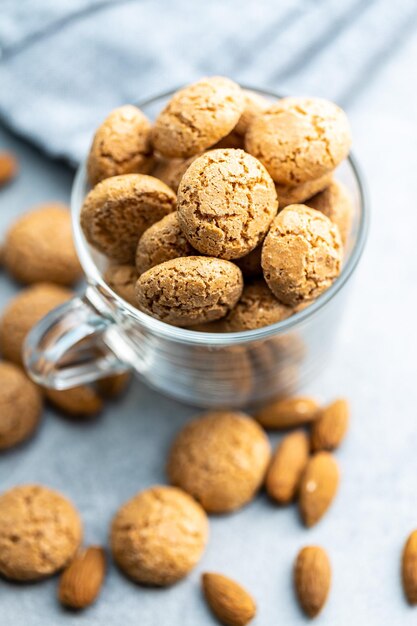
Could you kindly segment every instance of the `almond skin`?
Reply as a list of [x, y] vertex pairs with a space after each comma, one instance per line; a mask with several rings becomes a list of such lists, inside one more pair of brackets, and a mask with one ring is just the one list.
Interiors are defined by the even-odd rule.
[[63, 573], [60, 580], [58, 591], [58, 597], [60, 602], [65, 606], [74, 609], [84, 609], [93, 603], [99, 595], [105, 577], [106, 567], [105, 551], [100, 547], [94, 545], [79, 552], [69, 566]]
[[412, 605], [417, 604], [417, 530], [414, 530], [409, 536], [403, 550], [402, 561], [402, 577], [404, 592], [408, 601]]
[[309, 460], [307, 464], [301, 480], [299, 492], [299, 505], [300, 513], [304, 523], [308, 527], [313, 526], [320, 520], [331, 504], [336, 494], [339, 482], [339, 469], [336, 461], [330, 453], [326, 452], [318, 452]]
[[307, 463], [309, 456], [309, 442], [307, 434], [304, 431], [300, 430], [289, 434], [284, 437], [277, 448], [270, 465], [267, 473], [265, 486], [268, 494], [271, 498], [280, 504], [286, 504], [294, 500], [298, 489], [301, 477]]
[[294, 584], [298, 600], [305, 614], [311, 618], [316, 617], [322, 609], [326, 601], [330, 589], [331, 579], [331, 566], [327, 555], [323, 548], [316, 546], [309, 546], [303, 548], [299, 553], [296, 560], [294, 570]]
[[281, 430], [292, 428], [311, 422], [316, 418], [319, 407], [316, 401], [310, 397], [291, 397], [277, 400], [263, 407], [256, 416], [259, 423], [266, 428]]
[[237, 583], [228, 577], [215, 573], [205, 573], [202, 577], [202, 581], [203, 591], [208, 604], [220, 623], [226, 626], [244, 626], [250, 622], [254, 617], [256, 613], [256, 606], [255, 602], [249, 593]]
[[317, 419], [313, 422], [311, 432], [311, 447], [314, 452], [321, 450], [331, 451], [337, 448], [341, 443], [347, 431], [349, 422], [349, 407], [348, 402], [344, 399], [337, 399], [326, 407], [319, 411]]

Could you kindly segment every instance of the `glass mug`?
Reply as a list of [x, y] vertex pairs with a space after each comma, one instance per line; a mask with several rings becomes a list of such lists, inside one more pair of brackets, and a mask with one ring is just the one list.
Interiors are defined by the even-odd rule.
[[[87, 287], [83, 296], [75, 298], [52, 311], [31, 330], [25, 344], [24, 359], [31, 376], [40, 384], [57, 389], [64, 389], [132, 369], [143, 380], [158, 391], [185, 402], [203, 407], [236, 407], [259, 404], [277, 396], [292, 393], [321, 371], [335, 343], [335, 336], [342, 317], [349, 283], [363, 251], [368, 225], [368, 209], [362, 180], [355, 159], [351, 156], [338, 168], [337, 177], [345, 183], [353, 197], [354, 209], [352, 228], [345, 252], [343, 269], [331, 287], [307, 308], [287, 319], [270, 326], [250, 331], [220, 334], [195, 331], [171, 326], [148, 316], [126, 302], [105, 283], [102, 276], [106, 261], [104, 257], [88, 245], [81, 230], [79, 218], [83, 200], [89, 189], [85, 162], [78, 170], [73, 187], [71, 204], [75, 246], [87, 280]], [[138, 105], [150, 118], [154, 118], [172, 96], [172, 91]], [[249, 88], [272, 101], [278, 98], [275, 94]]]

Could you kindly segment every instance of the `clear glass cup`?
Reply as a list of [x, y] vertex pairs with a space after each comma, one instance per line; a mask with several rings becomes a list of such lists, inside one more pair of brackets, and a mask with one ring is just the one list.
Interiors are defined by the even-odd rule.
[[[352, 229], [346, 247], [342, 272], [330, 288], [306, 309], [279, 323], [252, 331], [222, 334], [193, 331], [168, 325], [144, 314], [117, 295], [103, 280], [103, 271], [106, 265], [106, 259], [87, 244], [80, 227], [79, 215], [88, 187], [85, 162], [78, 170], [72, 191], [72, 217], [76, 248], [87, 280], [86, 292], [52, 311], [29, 333], [24, 350], [25, 363], [32, 377], [43, 385], [58, 389], [64, 389], [131, 369], [143, 380], [157, 390], [188, 403], [204, 407], [235, 407], [258, 404], [279, 395], [292, 393], [321, 371], [336, 343], [336, 333], [342, 318], [350, 280], [361, 256], [366, 238], [369, 212], [362, 179], [356, 162], [351, 155], [338, 169], [337, 177], [346, 184], [353, 197], [354, 211]], [[172, 91], [138, 105], [152, 119], [162, 109], [171, 96]], [[271, 93], [249, 88], [274, 101], [279, 97]]]

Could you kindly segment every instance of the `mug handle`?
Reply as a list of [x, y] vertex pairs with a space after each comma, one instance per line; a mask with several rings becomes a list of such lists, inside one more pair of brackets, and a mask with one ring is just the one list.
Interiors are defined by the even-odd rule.
[[60, 390], [95, 381], [101, 378], [125, 372], [130, 369], [129, 365], [118, 358], [105, 342], [105, 333], [116, 323], [113, 319], [104, 315], [96, 309], [85, 293], [82, 297], [77, 297], [57, 307], [33, 327], [26, 338], [23, 350], [23, 360], [28, 372], [35, 382], [47, 387]]

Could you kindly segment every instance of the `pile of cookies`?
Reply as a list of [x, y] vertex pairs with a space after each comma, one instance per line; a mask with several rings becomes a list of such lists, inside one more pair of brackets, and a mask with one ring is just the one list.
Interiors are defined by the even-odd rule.
[[348, 238], [352, 217], [352, 202], [346, 189], [333, 178], [334, 169], [347, 157], [352, 142], [346, 114], [334, 103], [316, 98], [284, 98], [272, 104], [256, 94], [244, 90], [227, 78], [213, 77], [201, 80], [175, 93], [153, 124], [134, 106], [124, 106], [112, 112], [96, 132], [88, 159], [88, 176], [92, 188], [86, 197], [81, 212], [81, 225], [88, 243], [108, 258], [105, 279], [112, 289], [130, 303], [149, 315], [169, 324], [192, 329], [216, 332], [235, 332], [255, 329], [281, 321], [309, 304], [329, 287], [341, 271], [344, 244]]

